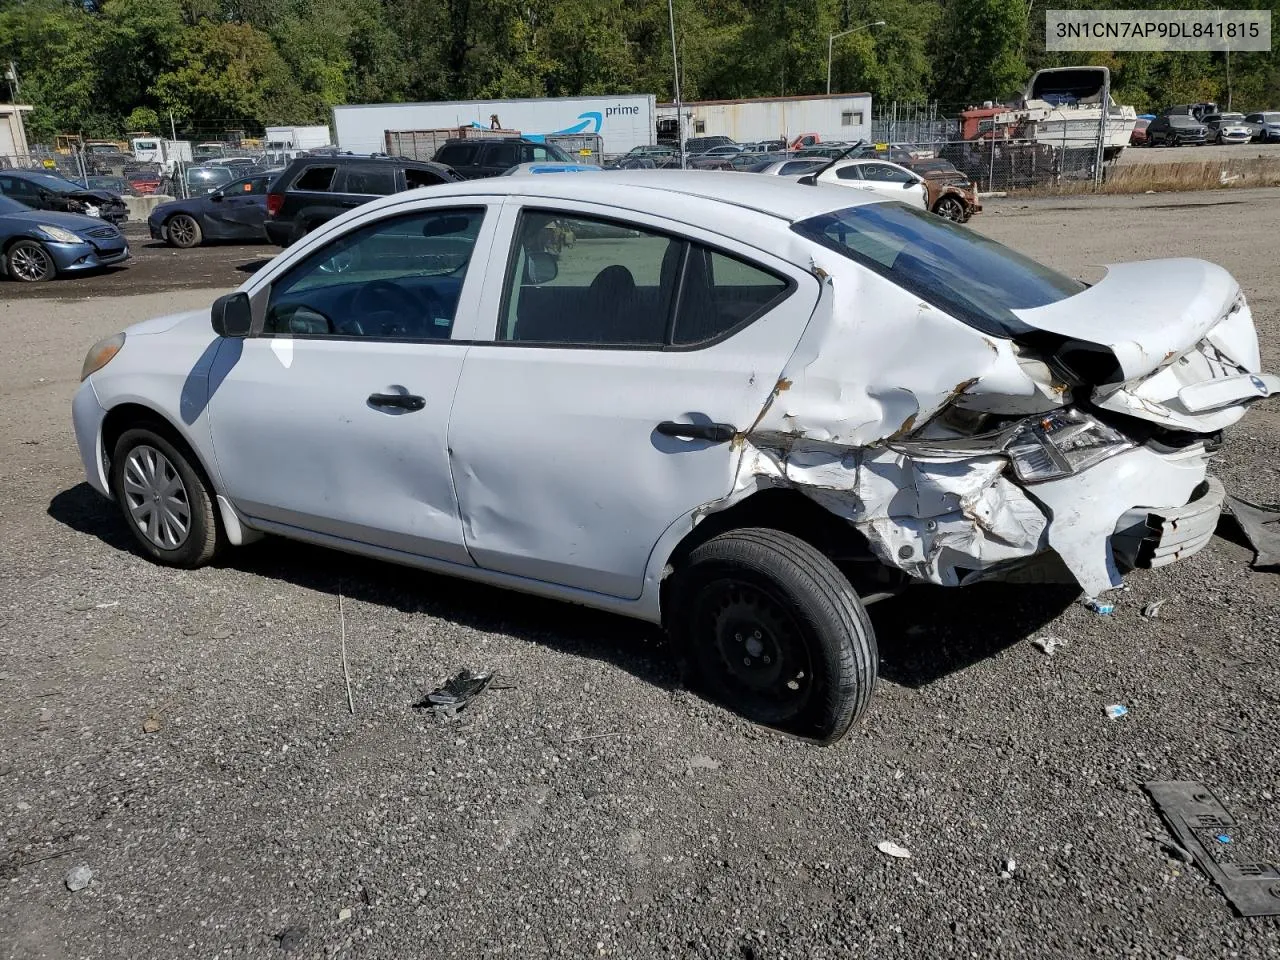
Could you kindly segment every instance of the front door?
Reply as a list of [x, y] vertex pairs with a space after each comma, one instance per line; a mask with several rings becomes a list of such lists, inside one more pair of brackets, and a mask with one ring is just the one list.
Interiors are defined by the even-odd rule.
[[909, 171], [894, 164], [882, 162], [867, 162], [859, 165], [859, 169], [866, 187], [880, 196], [922, 209], [927, 206], [927, 195], [925, 187], [919, 177]]
[[212, 438], [223, 491], [248, 518], [467, 565], [445, 440], [449, 414], [467, 345], [453, 336], [456, 327], [471, 328], [483, 283], [482, 269], [467, 270], [474, 251], [487, 251], [494, 216], [481, 201], [462, 207], [425, 209], [389, 216], [349, 230], [280, 275], [255, 297], [265, 297], [260, 332], [245, 340], [221, 342], [209, 407]]
[[211, 198], [206, 212], [206, 236], [224, 239], [260, 239], [264, 236], [262, 227], [265, 216], [265, 206], [267, 189], [271, 176], [264, 175], [233, 182], [220, 190], [220, 198]]
[[[476, 342], [465, 361], [448, 434], [466, 544], [481, 567], [624, 598], [640, 597], [648, 556], [666, 529], [698, 507], [729, 494], [741, 449], [729, 434], [749, 427], [762, 409], [818, 300], [819, 285], [809, 273], [736, 241], [639, 213], [620, 221], [594, 205], [557, 202], [554, 209], [507, 202], [491, 263], [506, 265], [506, 275], [485, 300]], [[487, 317], [489, 342], [480, 342]]]

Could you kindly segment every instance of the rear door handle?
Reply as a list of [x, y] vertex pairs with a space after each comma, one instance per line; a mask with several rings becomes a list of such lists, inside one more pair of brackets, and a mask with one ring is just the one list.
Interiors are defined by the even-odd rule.
[[411, 412], [422, 410], [425, 406], [425, 399], [419, 395], [373, 393], [368, 398], [368, 403], [374, 407], [395, 408]]
[[732, 424], [724, 423], [685, 423], [670, 421], [663, 421], [657, 425], [656, 429], [659, 434], [682, 438], [703, 440], [718, 443], [728, 442], [738, 433]]

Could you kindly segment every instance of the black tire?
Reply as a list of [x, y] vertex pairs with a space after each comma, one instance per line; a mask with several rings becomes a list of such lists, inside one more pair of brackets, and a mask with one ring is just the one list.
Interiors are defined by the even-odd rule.
[[180, 213], [172, 216], [166, 223], [166, 236], [170, 245], [181, 249], [197, 247], [202, 241], [202, 229], [198, 221], [193, 217], [187, 214]]
[[707, 694], [748, 719], [826, 744], [840, 739], [867, 707], [878, 674], [878, 656], [874, 631], [858, 596], [840, 570], [812, 545], [788, 533], [766, 528], [746, 528], [723, 533], [696, 548], [672, 578], [667, 625], [676, 646]]
[[[126, 524], [146, 554], [158, 563], [182, 568], [196, 568], [208, 563], [222, 545], [223, 537], [217, 519], [210, 486], [186, 449], [175, 444], [158, 429], [147, 425], [125, 430], [116, 443], [111, 462], [111, 487]], [[180, 538], [176, 535], [177, 523], [167, 524], [165, 518], [156, 513], [160, 499], [148, 497], [148, 478], [145, 466], [139, 471], [135, 453], [145, 464], [148, 450], [159, 453], [168, 466], [154, 459], [152, 475], [165, 482], [180, 481], [180, 490], [163, 498], [164, 505], [174, 504], [169, 515], [180, 519], [184, 504], [186, 517], [185, 534]], [[144, 516], [140, 513], [148, 506], [152, 509]]]
[[967, 219], [966, 212], [966, 204], [956, 196], [948, 195], [939, 199], [932, 209], [935, 214], [957, 223], [963, 223]]
[[41, 282], [51, 280], [56, 274], [56, 264], [48, 250], [39, 242], [32, 240], [20, 240], [9, 247], [7, 252], [6, 274], [19, 282]]

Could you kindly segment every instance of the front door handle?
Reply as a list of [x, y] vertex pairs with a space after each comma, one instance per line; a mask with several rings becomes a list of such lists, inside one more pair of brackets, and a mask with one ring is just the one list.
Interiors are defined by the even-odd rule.
[[738, 432], [732, 424], [724, 423], [685, 423], [670, 421], [663, 421], [657, 425], [656, 429], [659, 434], [668, 436], [702, 440], [718, 443], [729, 442]]
[[395, 408], [410, 412], [421, 411], [425, 406], [425, 399], [420, 395], [375, 393], [368, 396], [368, 403], [374, 407]]

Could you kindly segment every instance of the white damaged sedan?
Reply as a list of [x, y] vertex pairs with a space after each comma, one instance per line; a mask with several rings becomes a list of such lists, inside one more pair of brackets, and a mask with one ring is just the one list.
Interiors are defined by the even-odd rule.
[[1257, 337], [1246, 300], [1228, 272], [1198, 259], [1117, 264], [1089, 287], [927, 212], [834, 187], [710, 172], [634, 171], [591, 177], [509, 177], [410, 191], [372, 202], [318, 229], [207, 310], [144, 321], [90, 349], [72, 415], [89, 484], [116, 501], [141, 548], [158, 562], [188, 567], [268, 533], [597, 607], [664, 625], [707, 692], [750, 718], [825, 742], [840, 738], [867, 703], [877, 676], [877, 650], [863, 604], [917, 580], [954, 587], [983, 580], [1074, 581], [1091, 596], [1119, 586], [1123, 572], [1189, 557], [1209, 542], [1225, 494], [1207, 468], [1222, 435], [1252, 403], [1280, 391], [1280, 379], [1261, 373]]

